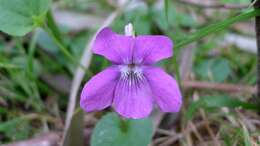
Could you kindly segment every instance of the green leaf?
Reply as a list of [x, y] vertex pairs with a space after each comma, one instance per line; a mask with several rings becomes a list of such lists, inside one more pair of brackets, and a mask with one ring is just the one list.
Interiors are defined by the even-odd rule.
[[0, 62], [0, 68], [13, 69], [19, 69], [20, 67], [16, 65], [3, 62]]
[[82, 110], [78, 110], [80, 111], [74, 113], [72, 117], [70, 127], [69, 125], [68, 129], [64, 135], [64, 142], [63, 142], [62, 146], [83, 146], [84, 144], [84, 137], [83, 132], [84, 126], [83, 122], [84, 114]]
[[202, 78], [207, 80], [210, 79], [217, 82], [222, 82], [227, 79], [231, 72], [230, 66], [228, 60], [223, 58], [213, 58], [215, 59], [202, 60], [202, 62], [197, 65], [194, 69], [196, 74]]
[[[9, 111], [5, 108], [3, 107], [0, 107], [0, 114], [5, 114]], [[1, 100], [1, 95], [0, 98]]]
[[[20, 56], [16, 57], [9, 61], [11, 62], [13, 66], [9, 66], [11, 67], [14, 67], [22, 69], [26, 69], [27, 65], [27, 58], [23, 56]], [[34, 67], [32, 71], [32, 72], [34, 75], [39, 76], [41, 72], [42, 69], [41, 66], [40, 62], [36, 59], [35, 58], [32, 62]]]
[[[174, 37], [178, 32], [178, 36], [176, 37], [179, 37], [179, 33], [181, 35], [183, 35], [184, 32], [178, 29], [181, 27], [193, 27], [198, 24], [195, 23], [197, 23], [195, 19], [189, 14], [182, 12], [178, 11], [176, 7], [178, 6], [172, 1], [166, 0], [164, 2], [164, 9], [158, 9], [158, 7], [154, 6], [152, 9], [152, 13], [151, 13], [153, 21], [157, 24], [159, 28], [163, 30], [166, 34], [170, 32], [169, 29], [170, 28], [174, 28]], [[164, 20], [166, 19], [167, 21]]]
[[40, 47], [46, 51], [52, 54], [52, 55], [54, 54], [58, 54], [59, 49], [58, 48], [57, 46], [46, 32], [40, 29], [39, 29], [38, 33], [39, 35], [37, 39], [37, 42]]
[[91, 138], [91, 146], [146, 146], [150, 143], [152, 136], [152, 125], [151, 120], [147, 119], [133, 120], [123, 120], [115, 114], [114, 113], [110, 113], [110, 114], [105, 115], [97, 124], [94, 130], [93, 134]]
[[258, 110], [258, 106], [256, 104], [252, 104], [247, 102], [240, 101], [239, 99], [235, 99], [228, 96], [203, 96], [205, 97], [201, 97], [198, 101], [193, 102], [189, 107], [186, 114], [186, 117], [189, 121], [193, 117], [197, 109], [198, 110], [200, 108], [218, 108], [225, 107], [232, 108], [241, 107], [245, 109]]
[[168, 4], [169, 6], [169, 1], [168, 0], [164, 0], [164, 7], [165, 13], [164, 11], [165, 15], [167, 21], [168, 23], [168, 11], [169, 7]]
[[51, 1], [52, 0], [0, 0], [0, 30], [11, 35], [18, 36], [22, 36], [28, 33], [37, 27], [41, 26], [44, 22], [45, 17], [50, 5]]
[[240, 14], [240, 15], [230, 18], [214, 24], [210, 25], [199, 30], [193, 33], [186, 36], [178, 42], [176, 42], [175, 49], [181, 48], [187, 45], [204, 37], [209, 35], [210, 34], [221, 31], [225, 29], [231, 25], [235, 23], [249, 19], [253, 17], [258, 16], [260, 15], [260, 9], [253, 9], [249, 10]]
[[32, 131], [31, 131], [30, 127], [29, 122], [31, 118], [30, 116], [20, 116], [22, 117], [18, 117], [5, 122], [0, 123], [0, 132], [3, 133], [4, 133], [4, 135], [12, 139], [13, 140], [19, 140], [28, 138], [28, 137]]
[[244, 145], [245, 146], [252, 146], [250, 139], [250, 136], [248, 131], [245, 125], [241, 122], [243, 129]]
[[218, 82], [223, 82], [228, 76], [231, 72], [231, 71], [228, 60], [224, 59], [217, 59], [213, 61], [212, 66], [215, 66], [212, 69], [213, 74], [214, 74], [213, 78]]

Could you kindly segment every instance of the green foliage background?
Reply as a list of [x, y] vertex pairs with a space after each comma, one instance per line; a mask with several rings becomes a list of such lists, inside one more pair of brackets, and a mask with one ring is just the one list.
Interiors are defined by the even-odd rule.
[[[184, 129], [189, 129], [189, 123], [199, 123], [204, 118], [201, 111], [205, 112], [208, 123], [215, 133], [218, 133], [218, 142], [224, 145], [232, 145], [239, 143], [250, 145], [260, 142], [254, 139], [260, 135], [260, 126], [254, 123], [255, 129], [250, 128], [243, 120], [255, 120], [259, 122], [259, 106], [255, 101], [254, 93], [249, 93], [242, 89], [236, 93], [212, 89], [186, 88], [180, 72], [183, 56], [185, 56], [184, 49], [191, 48], [189, 51], [192, 56], [191, 62], [187, 63], [191, 66], [188, 80], [220, 85], [244, 85], [253, 88], [256, 84], [257, 59], [256, 54], [246, 51], [236, 44], [224, 44], [227, 34], [233, 34], [254, 40], [253, 18], [260, 15], [260, 10], [251, 8], [249, 0], [221, 0], [218, 4], [227, 5], [248, 5], [243, 9], [208, 9], [169, 0], [159, 1], [154, 0], [142, 1], [130, 1], [124, 9], [119, 9], [116, 1], [102, 0], [98, 1], [88, 0], [77, 0], [73, 1], [65, 0], [0, 0], [0, 140], [0, 144], [10, 143], [31, 138], [41, 133], [64, 130], [64, 125], [69, 99], [70, 87], [75, 70], [79, 67], [85, 69], [79, 62], [86, 47], [107, 16], [117, 10], [122, 11], [110, 26], [118, 33], [123, 33], [124, 26], [129, 22], [133, 23], [137, 35], [150, 34], [160, 34], [169, 36], [174, 42], [174, 57], [156, 64], [166, 69], [168, 73], [172, 74], [178, 79], [183, 90], [183, 107], [181, 112], [177, 115], [164, 116], [159, 128], [152, 125], [156, 120], [153, 115], [149, 119], [137, 120], [123, 120], [114, 113], [107, 113], [110, 109], [95, 113], [86, 114], [83, 123], [83, 114], [77, 109], [73, 115], [70, 133], [72, 136], [67, 137], [72, 145], [76, 143], [83, 144], [83, 128], [92, 130], [90, 138], [84, 142], [93, 146], [104, 146], [108, 145], [119, 146], [143, 146], [154, 142], [159, 138], [166, 138], [158, 129], [169, 130], [181, 135]], [[58, 10], [87, 17], [86, 28], [78, 30], [56, 22], [60, 18], [54, 17]], [[88, 68], [83, 83], [111, 64], [102, 57], [94, 55]], [[176, 143], [183, 145], [189, 142], [181, 136]], [[209, 134], [202, 134], [204, 139], [208, 139]], [[195, 143], [199, 143], [199, 139], [191, 138]], [[74, 137], [81, 138], [81, 142], [75, 141]], [[229, 112], [223, 112], [223, 107], [227, 107]], [[75, 129], [81, 130], [78, 134], [74, 135]], [[237, 120], [237, 125], [229, 118]], [[92, 21], [93, 18], [99, 22]]]

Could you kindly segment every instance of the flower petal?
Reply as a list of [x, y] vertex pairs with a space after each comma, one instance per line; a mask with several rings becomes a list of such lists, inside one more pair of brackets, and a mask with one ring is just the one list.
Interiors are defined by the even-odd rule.
[[114, 91], [119, 78], [118, 78], [120, 74], [119, 73], [118, 67], [114, 66], [112, 66], [99, 73], [88, 81], [85, 85], [81, 93], [80, 105], [84, 110], [88, 112], [96, 110], [101, 110], [111, 105], [112, 103]]
[[140, 36], [136, 37], [135, 41], [134, 52], [134, 61], [135, 63], [152, 64], [162, 59], [164, 59], [172, 56], [173, 54], [173, 50], [172, 52], [173, 47], [173, 43], [172, 43], [171, 39], [165, 36], [159, 35], [155, 36], [157, 35], [151, 36], [147, 35], [145, 36]]
[[182, 98], [180, 90], [176, 81], [176, 80], [166, 73], [161, 69], [157, 67], [146, 67], [144, 70], [144, 74], [146, 77], [149, 83], [156, 101], [162, 111], [167, 112], [177, 112], [180, 110], [182, 102]]
[[117, 34], [113, 32], [110, 28], [104, 28], [99, 32], [93, 45], [93, 47], [92, 49], [94, 52], [95, 53], [103, 56], [114, 63], [118, 63], [117, 64], [126, 62], [128, 61], [129, 63], [132, 59], [132, 53], [134, 42], [134, 38], [130, 36], [126, 36]]
[[142, 78], [141, 80], [136, 80], [130, 84], [129, 80], [120, 79], [117, 86], [115, 91], [115, 95], [113, 103], [116, 111], [121, 115], [124, 117], [129, 118], [137, 119], [147, 117], [150, 113], [152, 111], [153, 105], [152, 93], [148, 83], [146, 79]]

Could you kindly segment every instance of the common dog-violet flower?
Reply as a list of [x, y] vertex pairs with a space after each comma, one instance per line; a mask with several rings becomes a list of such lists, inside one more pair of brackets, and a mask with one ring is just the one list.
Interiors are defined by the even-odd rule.
[[86, 112], [101, 110], [111, 106], [122, 116], [126, 118], [131, 118], [135, 119], [147, 117], [152, 111], [154, 103], [157, 103], [160, 108], [163, 112], [179, 112], [182, 102], [181, 94], [176, 80], [166, 73], [161, 68], [154, 66], [155, 63], [163, 59], [171, 57], [174, 54], [172, 50], [173, 46], [172, 40], [167, 37], [162, 35], [146, 35], [134, 36], [133, 33], [132, 25], [130, 24], [125, 27], [125, 35], [116, 34], [109, 28], [102, 29], [97, 35], [93, 45], [92, 51], [96, 54], [101, 55], [112, 62], [112, 65], [96, 75], [87, 82], [84, 87], [81, 94], [80, 105]]

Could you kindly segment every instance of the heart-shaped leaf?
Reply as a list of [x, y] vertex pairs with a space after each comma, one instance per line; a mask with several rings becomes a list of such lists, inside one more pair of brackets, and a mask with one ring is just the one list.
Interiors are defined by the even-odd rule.
[[92, 135], [91, 140], [91, 146], [146, 146], [150, 143], [152, 136], [152, 124], [151, 120], [147, 119], [133, 120], [123, 120], [114, 113], [110, 113], [110, 114], [105, 115], [97, 124]]
[[18, 36], [22, 36], [33, 30], [35, 28], [41, 26], [44, 22], [45, 16], [49, 8], [51, 1], [52, 0], [0, 0], [0, 31], [2, 31], [11, 35]]
[[194, 69], [196, 74], [201, 77], [201, 78], [209, 80], [210, 79], [216, 82], [222, 82], [226, 80], [231, 73], [231, 69], [228, 60], [223, 58], [215, 58], [211, 59], [207, 59], [202, 61], [204, 62], [200, 62]]

